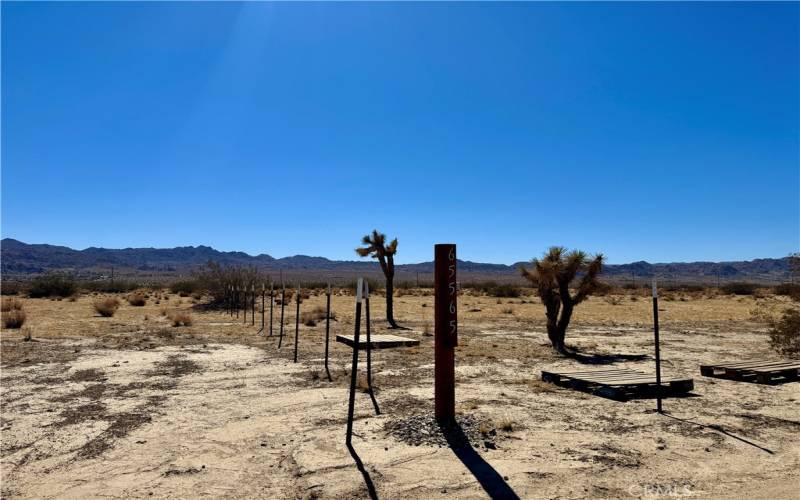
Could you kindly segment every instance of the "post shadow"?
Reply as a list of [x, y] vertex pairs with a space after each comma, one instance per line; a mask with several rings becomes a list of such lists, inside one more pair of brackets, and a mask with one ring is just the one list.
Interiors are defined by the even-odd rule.
[[377, 493], [373, 482], [369, 474], [360, 458], [351, 443], [348, 442], [346, 445], [350, 454], [354, 460], [359, 471], [362, 475], [370, 498], [374, 500], [378, 499]]
[[459, 460], [463, 463], [485, 491], [491, 499], [516, 499], [520, 498], [497, 471], [487, 462], [482, 458], [472, 446], [458, 423], [454, 421], [447, 422], [445, 421], [438, 424], [447, 441], [448, 445]]
[[680, 418], [672, 415], [667, 412], [659, 412], [664, 416], [686, 423], [713, 430], [763, 451], [771, 455], [775, 455], [773, 451], [767, 448], [761, 446], [753, 442], [731, 433], [718, 424], [705, 424], [687, 419]]

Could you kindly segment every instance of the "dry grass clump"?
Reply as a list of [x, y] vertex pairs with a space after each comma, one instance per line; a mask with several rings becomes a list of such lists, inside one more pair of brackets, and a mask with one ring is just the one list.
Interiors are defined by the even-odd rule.
[[[317, 306], [312, 309], [301, 314], [301, 321], [305, 326], [314, 327], [317, 323], [326, 319], [326, 308], [321, 306]], [[330, 319], [332, 320], [336, 320], [336, 314], [331, 310]]]
[[16, 299], [4, 299], [2, 302], [2, 321], [4, 328], [11, 329], [18, 329], [22, 327], [26, 320], [26, 314], [23, 307], [22, 302]]
[[127, 298], [128, 303], [133, 306], [140, 307], [145, 306], [147, 301], [145, 295], [141, 292], [135, 292], [128, 295]]
[[94, 301], [93, 306], [96, 312], [103, 317], [112, 317], [120, 306], [120, 302], [117, 298], [113, 297], [106, 297], [108, 298], [101, 299]]
[[181, 311], [173, 312], [168, 316], [173, 327], [190, 326], [192, 325], [193, 321], [192, 317], [190, 313]]

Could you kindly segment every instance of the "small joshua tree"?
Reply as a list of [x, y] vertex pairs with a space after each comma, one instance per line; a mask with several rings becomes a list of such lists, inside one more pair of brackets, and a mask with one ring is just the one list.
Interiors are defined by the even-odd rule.
[[[570, 354], [565, 345], [565, 336], [574, 308], [599, 287], [598, 275], [601, 271], [604, 257], [601, 253], [592, 258], [582, 251], [568, 251], [562, 247], [551, 247], [542, 259], [532, 259], [533, 270], [529, 270], [520, 265], [521, 274], [535, 286], [546, 310], [548, 336], [554, 348], [561, 354]], [[570, 285], [580, 272], [581, 276], [575, 287], [574, 296], [570, 291]]]
[[371, 234], [366, 235], [362, 238], [362, 242], [365, 246], [354, 249], [358, 255], [362, 257], [372, 256], [373, 258], [377, 258], [379, 262], [386, 279], [386, 309], [387, 321], [392, 328], [399, 328], [394, 319], [393, 314], [393, 293], [394, 263], [393, 259], [397, 249], [398, 242], [396, 238], [391, 241], [388, 245], [385, 244], [386, 236], [374, 229]]

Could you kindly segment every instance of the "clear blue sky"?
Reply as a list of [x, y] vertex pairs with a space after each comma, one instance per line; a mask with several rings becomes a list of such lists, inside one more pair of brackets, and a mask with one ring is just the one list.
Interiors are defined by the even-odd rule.
[[279, 256], [302, 254], [351, 259], [361, 236], [375, 227], [400, 239], [398, 262], [431, 260], [435, 242], [457, 242], [461, 259], [505, 263], [529, 259], [554, 244], [606, 253], [611, 263], [635, 261], [732, 260], [783, 256], [800, 248], [800, 8], [798, 3], [754, 4], [351, 3], [347, 4], [90, 3], [32, 4], [2, 2], [2, 235], [30, 242], [106, 247], [199, 245]]

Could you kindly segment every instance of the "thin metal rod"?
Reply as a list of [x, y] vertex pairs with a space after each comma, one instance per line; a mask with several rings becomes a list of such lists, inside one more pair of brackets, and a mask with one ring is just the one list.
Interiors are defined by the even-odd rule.
[[255, 308], [256, 296], [255, 285], [253, 284], [251, 288], [251, 326], [255, 326]]
[[279, 341], [278, 348], [281, 348], [284, 331], [284, 321], [285, 299], [285, 286], [283, 286], [281, 294], [281, 307], [280, 320]]
[[239, 291], [238, 287], [237, 287], [234, 294], [235, 308], [236, 314], [236, 318], [239, 318]]
[[274, 301], [273, 284], [271, 281], [270, 286], [270, 310], [269, 333], [269, 337], [273, 337], [273, 307]]
[[352, 434], [354, 411], [355, 391], [357, 378], [358, 358], [358, 348], [360, 332], [361, 310], [362, 287], [363, 279], [359, 278], [357, 283], [357, 287], [355, 309], [355, 317], [354, 340], [351, 373], [351, 378], [349, 391], [348, 412], [346, 435], [346, 444], [350, 446], [352, 439]]
[[663, 413], [662, 404], [661, 370], [660, 351], [659, 325], [658, 310], [658, 297], [656, 281], [654, 278], [652, 286], [653, 309], [654, 323], [655, 360], [656, 366], [656, 379], [657, 401], [657, 409], [658, 413]]
[[326, 303], [326, 323], [325, 346], [325, 353], [324, 364], [325, 368], [329, 381], [333, 381], [328, 367], [329, 349], [330, 318], [331, 300], [331, 288], [329, 283], [328, 285]]
[[262, 301], [261, 308], [261, 327], [259, 331], [260, 332], [264, 331], [265, 325], [265, 287], [263, 283], [262, 284], [262, 290], [261, 297]]
[[300, 310], [300, 304], [301, 300], [300, 293], [300, 286], [298, 282], [297, 294], [296, 299], [296, 318], [295, 327], [294, 350], [294, 361], [296, 364], [298, 357], [298, 348], [299, 332]]
[[371, 330], [370, 313], [369, 290], [368, 282], [365, 282], [365, 299], [364, 297], [366, 317], [365, 315], [366, 327], [366, 341], [367, 345], [366, 349], [367, 357], [367, 383], [369, 394], [375, 410], [376, 415], [380, 415], [380, 409], [373, 390], [372, 380], [371, 359]]
[[247, 318], [248, 301], [247, 294], [247, 289], [246, 284], [243, 288], [242, 293], [242, 303], [241, 303], [243, 315], [243, 324], [245, 324], [246, 326]]

